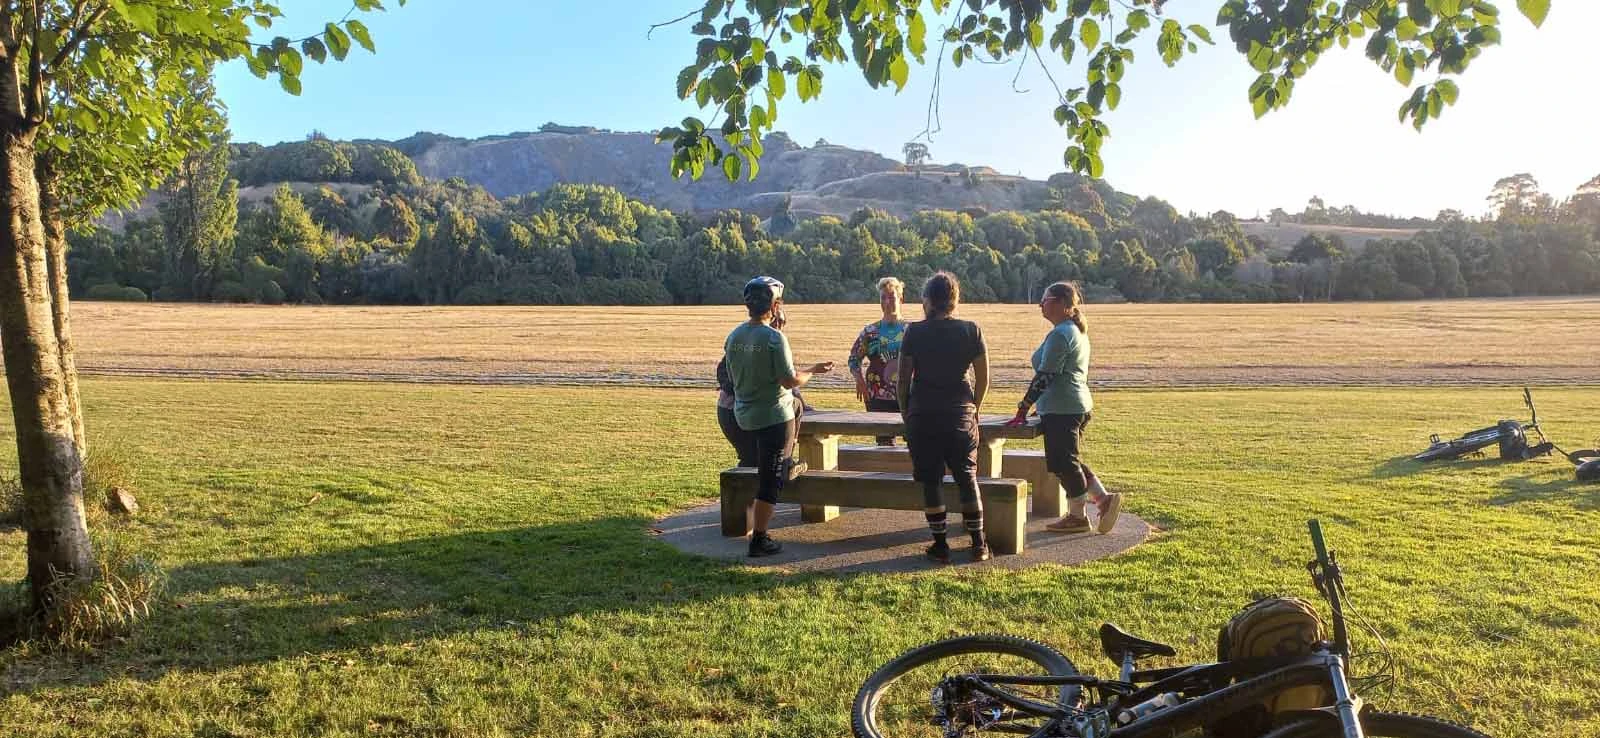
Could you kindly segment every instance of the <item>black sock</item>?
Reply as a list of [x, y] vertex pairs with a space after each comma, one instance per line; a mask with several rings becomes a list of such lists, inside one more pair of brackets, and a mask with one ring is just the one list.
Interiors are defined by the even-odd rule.
[[926, 513], [924, 514], [936, 545], [947, 545], [947, 511], [942, 511], [935, 513]]
[[973, 546], [985, 545], [984, 530], [983, 512], [979, 510], [974, 512], [963, 512], [963, 524], [970, 537]]

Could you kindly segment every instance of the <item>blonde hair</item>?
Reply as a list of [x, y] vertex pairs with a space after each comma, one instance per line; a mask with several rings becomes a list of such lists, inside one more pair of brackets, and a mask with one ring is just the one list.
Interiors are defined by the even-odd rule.
[[886, 289], [892, 289], [896, 295], [903, 299], [904, 293], [904, 283], [897, 278], [891, 276], [882, 278], [875, 284], [880, 295]]

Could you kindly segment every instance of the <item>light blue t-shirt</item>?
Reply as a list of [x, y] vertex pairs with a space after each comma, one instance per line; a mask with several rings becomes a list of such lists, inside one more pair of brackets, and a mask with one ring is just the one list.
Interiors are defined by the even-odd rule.
[[744, 430], [755, 430], [793, 420], [792, 392], [780, 384], [780, 380], [797, 376], [787, 338], [783, 334], [767, 325], [744, 323], [734, 329], [725, 340], [725, 355], [726, 367], [733, 380], [735, 400], [733, 409], [738, 426]]
[[1057, 373], [1057, 377], [1038, 398], [1034, 408], [1040, 414], [1080, 415], [1090, 413], [1094, 404], [1088, 386], [1088, 370], [1090, 354], [1089, 338], [1072, 321], [1067, 320], [1054, 327], [1033, 355], [1031, 364], [1036, 371]]

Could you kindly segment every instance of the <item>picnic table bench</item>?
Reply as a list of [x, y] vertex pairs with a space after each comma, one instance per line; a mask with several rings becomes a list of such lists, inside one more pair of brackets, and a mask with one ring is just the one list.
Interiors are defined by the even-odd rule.
[[[838, 516], [840, 507], [923, 510], [922, 487], [910, 475], [910, 459], [905, 447], [847, 446], [841, 449], [840, 436], [903, 436], [906, 430], [900, 414], [889, 412], [815, 411], [802, 416], [797, 451], [809, 470], [785, 485], [778, 501], [801, 504], [801, 521], [821, 524]], [[984, 505], [986, 537], [995, 553], [1012, 554], [1023, 551], [1030, 488], [1036, 488], [1033, 504], [1035, 513], [1056, 515], [1064, 508], [1060, 486], [1044, 469], [1042, 452], [1004, 451], [1005, 441], [1015, 438], [1033, 438], [1041, 434], [1036, 421], [1017, 427], [1004, 425], [1009, 416], [982, 416], [978, 460], [979, 492]], [[721, 473], [721, 528], [726, 537], [748, 534], [747, 509], [758, 489], [756, 469], [736, 466]], [[946, 475], [946, 506], [953, 511], [960, 511], [958, 491]]]

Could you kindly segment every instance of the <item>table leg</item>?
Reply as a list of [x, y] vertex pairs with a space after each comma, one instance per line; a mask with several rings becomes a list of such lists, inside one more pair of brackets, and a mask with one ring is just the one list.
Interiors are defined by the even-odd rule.
[[978, 451], [977, 473], [979, 477], [997, 478], [1002, 476], [1003, 450], [1006, 439], [1002, 438], [980, 440]]
[[[797, 451], [801, 460], [805, 462], [809, 470], [832, 470], [837, 468], [839, 435], [801, 435], [798, 440]], [[810, 523], [827, 522], [839, 515], [839, 507], [832, 505], [801, 505], [801, 522]]]

